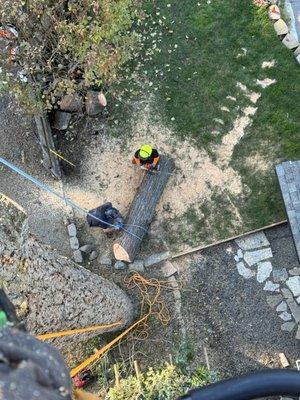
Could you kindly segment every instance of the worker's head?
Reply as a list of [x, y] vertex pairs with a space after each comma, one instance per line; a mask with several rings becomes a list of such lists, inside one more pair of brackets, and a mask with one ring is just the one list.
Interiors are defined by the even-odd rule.
[[147, 160], [151, 155], [153, 150], [151, 146], [146, 144], [142, 146], [139, 151], [139, 158], [143, 160]]

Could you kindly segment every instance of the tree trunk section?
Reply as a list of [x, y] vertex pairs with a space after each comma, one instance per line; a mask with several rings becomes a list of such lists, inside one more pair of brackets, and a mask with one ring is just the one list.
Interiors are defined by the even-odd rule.
[[154, 216], [156, 207], [167, 183], [174, 170], [175, 165], [173, 160], [162, 155], [160, 162], [160, 169], [156, 172], [147, 172], [134, 199], [128, 214], [125, 227], [127, 232], [123, 231], [120, 237], [113, 245], [114, 254], [116, 259], [128, 262], [133, 262], [139, 250], [141, 243], [149, 228], [149, 226]]
[[[27, 216], [24, 210], [11, 200], [0, 194], [0, 281], [10, 299], [16, 308], [17, 314], [25, 324], [28, 331], [34, 334], [39, 334], [103, 324], [110, 324], [121, 320], [121, 325], [117, 327], [108, 329], [106, 331], [114, 331], [124, 328], [133, 319], [133, 309], [131, 301], [123, 291], [115, 284], [91, 272], [68, 259], [59, 255], [55, 250], [38, 242], [32, 235], [28, 234]], [[61, 339], [55, 339], [56, 346], [62, 347], [66, 344], [70, 345], [84, 339], [99, 335], [105, 331], [95, 331], [89, 334], [71, 336]]]

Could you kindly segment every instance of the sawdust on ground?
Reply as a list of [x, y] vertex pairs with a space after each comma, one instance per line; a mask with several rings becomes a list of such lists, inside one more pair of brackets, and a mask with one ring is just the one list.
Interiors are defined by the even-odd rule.
[[[249, 106], [245, 107], [233, 122], [233, 128], [222, 138], [222, 143], [214, 149], [218, 159], [214, 162], [206, 151], [197, 147], [192, 140], [179, 141], [173, 131], [152, 115], [151, 98], [145, 108], [136, 116], [131, 138], [127, 138], [126, 143], [121, 138], [101, 137], [101, 142], [96, 142], [93, 148], [86, 149], [83, 158], [80, 180], [69, 183], [66, 194], [83, 207], [89, 209], [93, 208], [106, 201], [111, 201], [125, 215], [143, 178], [143, 172], [131, 164], [131, 160], [134, 152], [141, 144], [148, 143], [157, 148], [161, 153], [170, 155], [176, 161], [176, 169], [169, 182], [158, 206], [157, 222], [169, 217], [179, 217], [192, 206], [201, 204], [210, 199], [212, 194], [216, 191], [226, 196], [232, 207], [231, 211], [237, 222], [242, 223], [238, 210], [231, 199], [243, 194], [243, 188], [241, 177], [230, 165], [234, 149], [245, 133], [246, 128], [251, 125], [253, 115], [257, 112], [257, 107]], [[261, 95], [260, 93], [252, 92], [244, 85], [238, 81], [237, 85], [252, 104], [256, 104]]]
[[[78, 184], [69, 183], [66, 194], [83, 207], [90, 209], [106, 201], [112, 201], [115, 206], [119, 208], [121, 212], [126, 213], [143, 178], [143, 172], [131, 164], [131, 160], [134, 150], [138, 149], [142, 143], [149, 143], [158, 148], [161, 153], [171, 155], [176, 161], [176, 169], [163, 195], [158, 207], [160, 214], [164, 214], [164, 205], [168, 205], [168, 213], [174, 216], [180, 216], [191, 206], [210, 197], [212, 190], [217, 188], [221, 190], [225, 189], [236, 196], [242, 192], [242, 186], [241, 179], [237, 172], [228, 166], [231, 154], [227, 152], [229, 158], [225, 160], [227, 166], [213, 162], [207, 152], [196, 147], [192, 141], [185, 140], [179, 144], [172, 131], [161, 123], [155, 123], [151, 120], [150, 105], [140, 115], [133, 129], [133, 134], [124, 150], [124, 144], [120, 139], [108, 138], [101, 143], [97, 143], [94, 148], [87, 151], [83, 162], [81, 182], [85, 182], [83, 187]], [[227, 144], [220, 147], [227, 148]]]

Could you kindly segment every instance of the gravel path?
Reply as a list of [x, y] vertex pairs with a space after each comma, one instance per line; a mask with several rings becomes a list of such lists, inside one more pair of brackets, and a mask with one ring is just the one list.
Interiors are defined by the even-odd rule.
[[[263, 290], [263, 286], [259, 285], [255, 278], [247, 280], [241, 277], [237, 271], [234, 255], [238, 248], [234, 241], [202, 251], [192, 258], [177, 261], [181, 279], [188, 283], [184, 286], [192, 290], [182, 291], [183, 313], [186, 324], [188, 335], [194, 347], [194, 353], [197, 361], [203, 360], [203, 346], [207, 347], [209, 359], [212, 369], [218, 371], [221, 377], [228, 377], [259, 369], [280, 366], [278, 353], [284, 352], [294, 367], [295, 361], [299, 356], [299, 343], [295, 339], [295, 332], [291, 333], [283, 332], [280, 327], [282, 322], [278, 317], [276, 311], [268, 306], [266, 299], [270, 293]], [[279, 228], [274, 228], [266, 232], [273, 252], [272, 264], [276, 267], [291, 266], [299, 266], [289, 227], [285, 225]]]
[[[9, 170], [8, 168], [0, 166], [0, 192], [16, 201], [28, 212], [29, 218], [30, 231], [35, 235], [43, 242], [59, 250], [62, 255], [68, 256], [70, 251], [64, 219], [66, 212], [65, 206], [59, 201], [33, 185], [33, 184]], [[61, 187], [60, 182], [55, 181], [45, 170], [40, 162], [40, 149], [35, 139], [33, 126], [30, 119], [23, 114], [7, 97], [0, 98], [0, 116], [1, 128], [0, 132], [1, 148], [0, 155], [55, 189], [61, 192]]]

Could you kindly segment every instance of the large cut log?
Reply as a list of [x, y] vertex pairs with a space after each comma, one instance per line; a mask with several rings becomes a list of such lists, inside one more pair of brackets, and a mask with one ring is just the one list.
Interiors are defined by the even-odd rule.
[[122, 231], [121, 235], [113, 245], [114, 254], [116, 259], [128, 262], [132, 262], [138, 253], [142, 240], [148, 230], [155, 213], [156, 206], [173, 171], [175, 166], [174, 161], [166, 156], [162, 156], [160, 162], [160, 169], [156, 172], [147, 172], [133, 201], [126, 220], [126, 231]]

